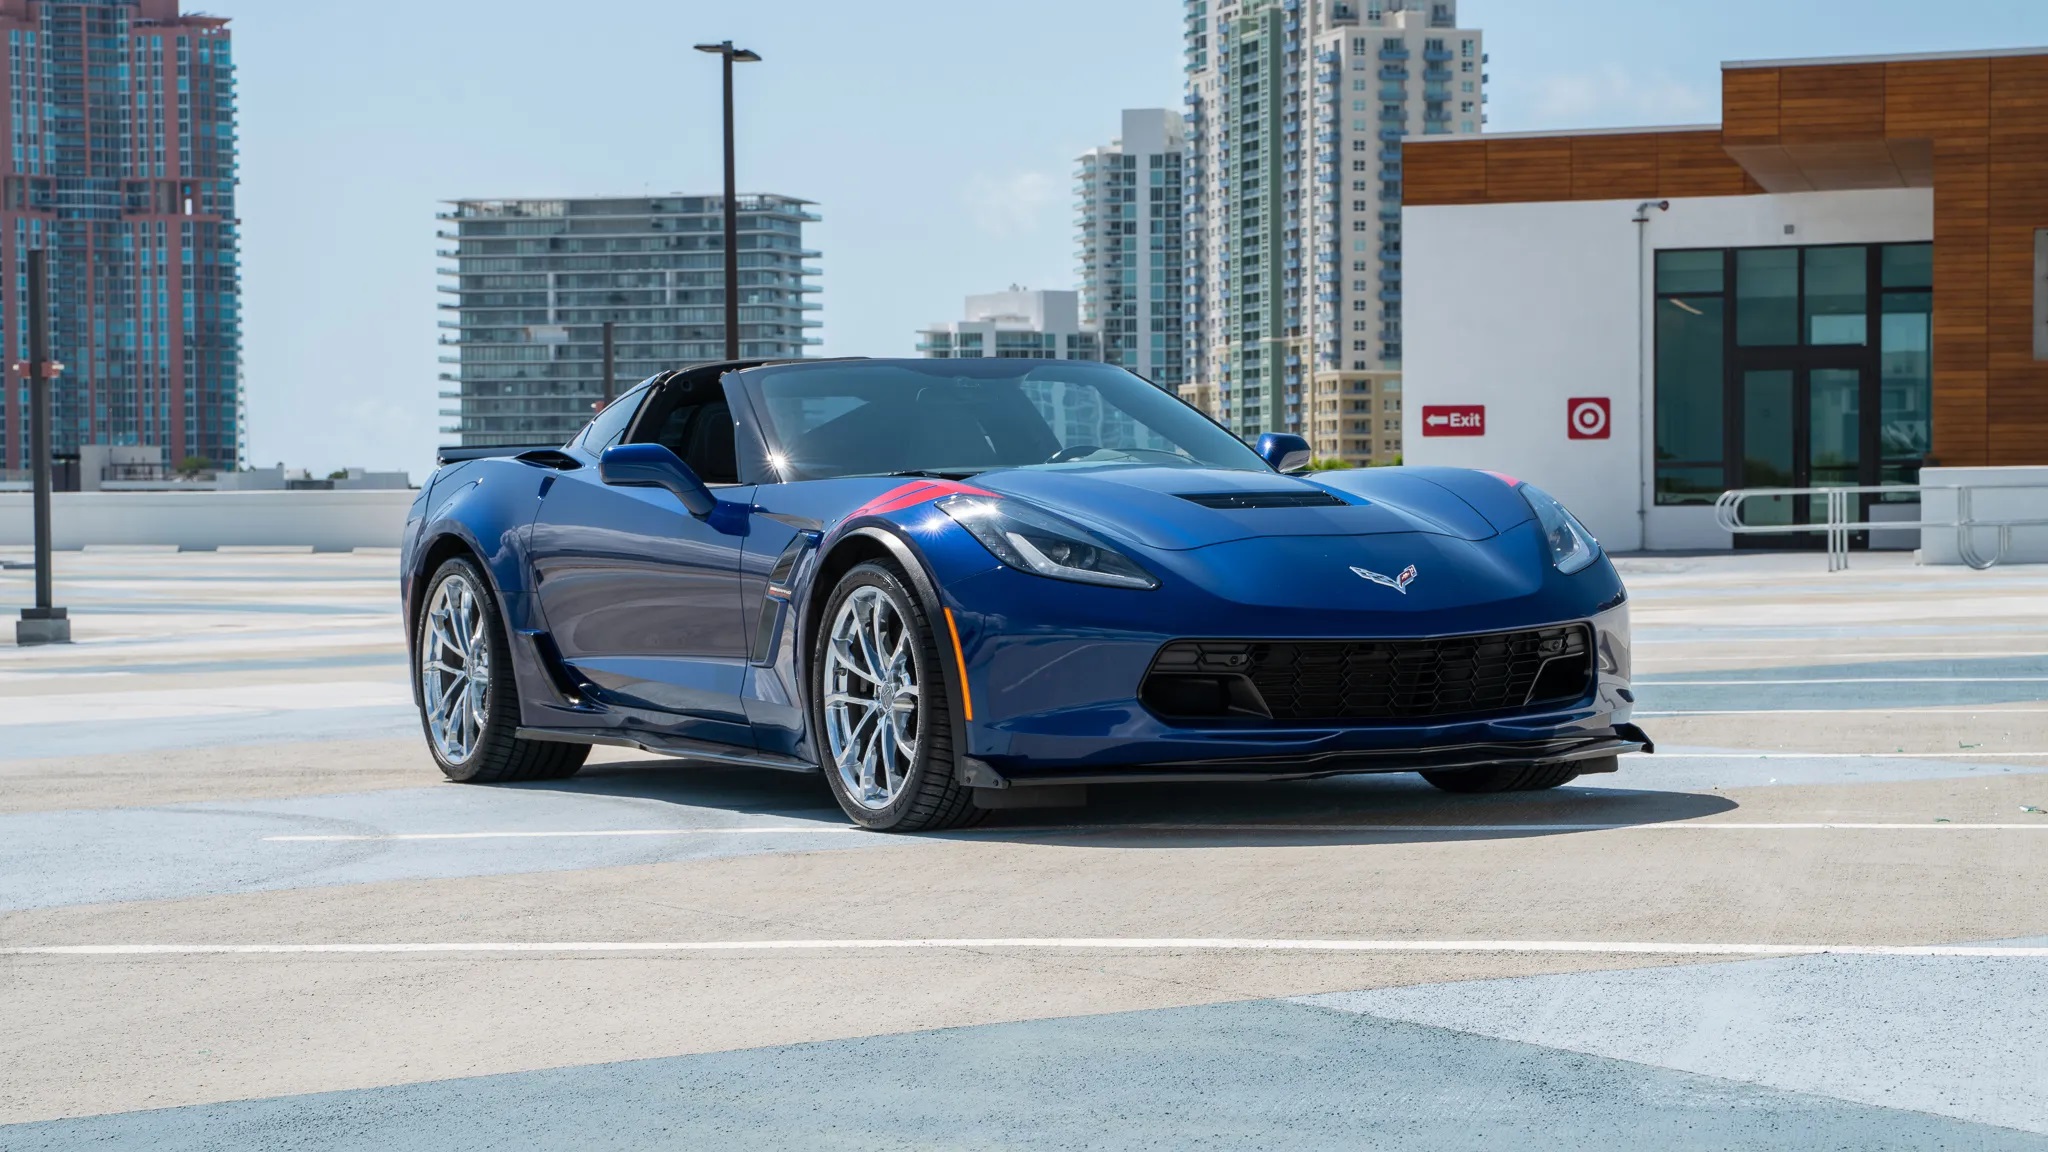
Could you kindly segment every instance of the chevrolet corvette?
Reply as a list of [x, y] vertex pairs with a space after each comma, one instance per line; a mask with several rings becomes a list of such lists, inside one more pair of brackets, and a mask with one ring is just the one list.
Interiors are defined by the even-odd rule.
[[1529, 483], [1486, 471], [1409, 466], [1312, 472], [1302, 437], [1266, 433], [1254, 447], [1143, 378], [1106, 364], [1034, 359], [848, 359], [707, 364], [656, 375], [608, 405], [566, 445], [447, 449], [407, 518], [400, 569], [415, 692], [428, 747], [446, 777], [477, 784], [563, 777], [578, 771], [593, 745], [622, 745], [701, 762], [820, 773], [850, 820], [877, 831], [965, 827], [994, 809], [1081, 804], [1089, 784], [1282, 779], [1409, 771], [1454, 794], [1543, 789], [1616, 768], [1620, 754], [1654, 751], [1632, 715], [1627, 592], [1596, 540], [1560, 503]]

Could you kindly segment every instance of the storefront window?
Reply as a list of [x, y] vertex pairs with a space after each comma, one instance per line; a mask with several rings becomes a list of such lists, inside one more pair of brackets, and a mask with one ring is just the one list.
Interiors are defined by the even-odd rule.
[[1655, 415], [1656, 499], [1659, 504], [1711, 504], [1725, 487], [1723, 419], [1725, 316], [1723, 253], [1711, 252], [1659, 252], [1657, 262]]
[[1932, 245], [1923, 243], [1890, 245], [1884, 247], [1881, 254], [1882, 287], [1889, 289], [1932, 287]]
[[1889, 291], [1884, 294], [1880, 327], [1881, 423], [1879, 434], [1882, 484], [1917, 484], [1921, 465], [1931, 449], [1931, 293], [1920, 291]]
[[1804, 254], [1805, 275], [1802, 299], [1806, 317], [1805, 342], [1812, 345], [1862, 345], [1868, 341], [1867, 248], [1859, 246], [1806, 249]]
[[1794, 345], [1799, 343], [1800, 321], [1799, 280], [1800, 250], [1796, 248], [1739, 249], [1736, 253], [1736, 302], [1738, 343], [1744, 346]]

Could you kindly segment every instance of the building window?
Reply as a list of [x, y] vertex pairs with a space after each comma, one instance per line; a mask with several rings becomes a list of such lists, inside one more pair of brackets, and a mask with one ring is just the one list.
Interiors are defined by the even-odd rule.
[[[1658, 505], [1709, 504], [1725, 488], [1914, 484], [1931, 447], [1931, 245], [1850, 245], [1658, 252], [1655, 291], [1655, 491]], [[1796, 498], [1756, 499], [1744, 508], [1748, 523], [1789, 523], [1816, 513]]]
[[1711, 504], [1725, 488], [1724, 443], [1724, 252], [1665, 251], [1657, 254], [1655, 317], [1655, 491], [1657, 504]]

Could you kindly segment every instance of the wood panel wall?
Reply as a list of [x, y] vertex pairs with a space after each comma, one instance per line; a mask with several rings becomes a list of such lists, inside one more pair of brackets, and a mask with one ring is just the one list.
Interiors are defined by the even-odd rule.
[[[1934, 458], [1943, 465], [2048, 464], [2048, 364], [2033, 359], [2034, 232], [2048, 226], [2048, 54], [1825, 65], [1730, 68], [1723, 72], [1723, 126], [1718, 130], [1428, 141], [1406, 151], [1405, 202], [1420, 205], [1756, 194], [1789, 178], [1820, 188], [1875, 187], [1889, 180], [1934, 188]], [[1887, 157], [1889, 173], [1872, 167]]]
[[1539, 137], [1470, 137], [1413, 144], [1404, 151], [1404, 204], [1429, 205], [1612, 199], [1655, 199], [1678, 195], [1734, 195], [1763, 191], [1723, 147], [1718, 129]]

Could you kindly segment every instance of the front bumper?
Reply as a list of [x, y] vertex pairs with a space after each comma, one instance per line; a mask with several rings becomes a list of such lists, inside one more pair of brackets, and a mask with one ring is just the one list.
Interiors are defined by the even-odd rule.
[[[1276, 612], [1235, 605], [1203, 605], [1200, 612], [1166, 598], [1070, 585], [1001, 570], [951, 586], [950, 606], [958, 617], [973, 711], [958, 746], [960, 778], [978, 787], [1122, 781], [1302, 779], [1353, 773], [1450, 769], [1492, 764], [1558, 762], [1649, 750], [1649, 739], [1629, 723], [1633, 706], [1627, 604], [1568, 605], [1569, 596], [1404, 616], [1348, 611]], [[1139, 701], [1140, 687], [1162, 645], [1183, 638], [1190, 619], [1230, 622], [1227, 627], [1204, 624], [1202, 634], [1321, 639], [1386, 636], [1454, 636], [1571, 623], [1591, 626], [1596, 676], [1586, 698], [1478, 716], [1328, 723], [1167, 720]], [[1056, 591], [1058, 604], [1038, 602]]]

